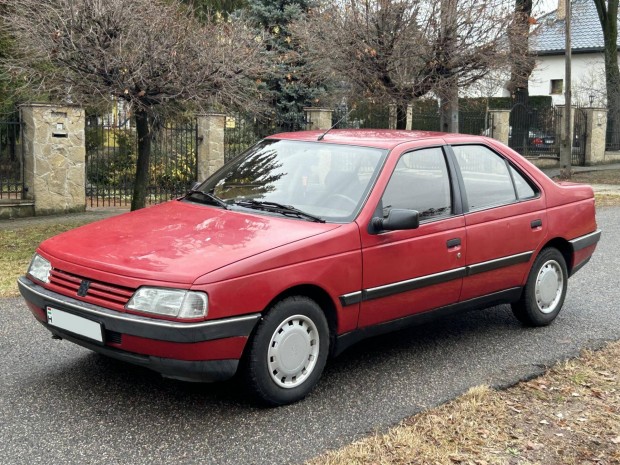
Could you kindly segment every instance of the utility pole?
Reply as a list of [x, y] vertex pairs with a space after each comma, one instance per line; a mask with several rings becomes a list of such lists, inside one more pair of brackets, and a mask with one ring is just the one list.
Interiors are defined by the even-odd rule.
[[571, 60], [572, 56], [571, 45], [571, 0], [565, 0], [565, 22], [566, 26], [565, 31], [565, 99], [564, 126], [564, 138], [562, 142], [560, 153], [560, 171], [563, 178], [571, 178], [572, 141], [572, 130], [571, 91]]

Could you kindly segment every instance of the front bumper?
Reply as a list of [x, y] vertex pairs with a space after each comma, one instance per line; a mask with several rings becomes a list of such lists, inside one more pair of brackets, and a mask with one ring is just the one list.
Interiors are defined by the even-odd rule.
[[[77, 300], [48, 290], [24, 277], [19, 277], [18, 287], [33, 314], [52, 334], [108, 356], [154, 370], [166, 377], [191, 381], [218, 381], [227, 379], [235, 375], [244, 345], [260, 317], [259, 313], [224, 319], [194, 323], [173, 322], [118, 312]], [[102, 328], [103, 344], [48, 324], [46, 314], [48, 306], [100, 323]]]

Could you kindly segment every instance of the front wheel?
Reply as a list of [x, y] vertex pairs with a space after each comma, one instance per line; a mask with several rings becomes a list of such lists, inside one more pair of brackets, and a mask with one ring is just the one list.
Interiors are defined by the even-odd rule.
[[536, 259], [533, 265], [521, 297], [518, 301], [512, 304], [512, 310], [517, 319], [528, 326], [544, 326], [549, 324], [556, 318], [562, 307], [566, 295], [568, 276], [566, 263], [562, 254], [556, 248], [544, 248]]
[[255, 396], [266, 404], [274, 406], [288, 404], [302, 399], [313, 389], [321, 375], [326, 362], [329, 348], [329, 329], [324, 313], [316, 302], [307, 297], [298, 296], [286, 298], [274, 305], [263, 318], [249, 344], [245, 367], [247, 380], [250, 389]]

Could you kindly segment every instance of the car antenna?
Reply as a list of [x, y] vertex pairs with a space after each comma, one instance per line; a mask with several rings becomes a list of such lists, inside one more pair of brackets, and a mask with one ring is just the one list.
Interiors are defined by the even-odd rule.
[[354, 105], [349, 112], [348, 112], [343, 116], [327, 130], [325, 132], [318, 136], [317, 141], [322, 141], [325, 136], [326, 135], [346, 118], [354, 111], [356, 107]]

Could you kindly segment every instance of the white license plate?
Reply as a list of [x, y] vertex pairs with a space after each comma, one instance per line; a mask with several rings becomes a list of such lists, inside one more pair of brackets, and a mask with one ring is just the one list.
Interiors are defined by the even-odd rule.
[[70, 332], [99, 342], [103, 342], [102, 329], [100, 323], [84, 318], [72, 314], [64, 311], [48, 307], [47, 310], [47, 316], [48, 324], [50, 325]]
[[545, 140], [545, 143], [548, 144], [553, 144], [554, 142], [554, 140], [550, 140], [549, 139]]

